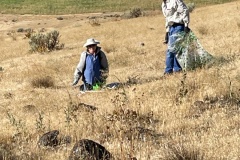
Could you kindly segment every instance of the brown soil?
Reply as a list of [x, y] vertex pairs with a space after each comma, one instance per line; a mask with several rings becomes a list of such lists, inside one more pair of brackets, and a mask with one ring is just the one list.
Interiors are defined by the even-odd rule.
[[65, 27], [70, 25], [74, 25], [77, 21], [78, 25], [80, 23], [84, 23], [88, 22], [92, 19], [97, 19], [102, 21], [111, 20], [114, 18], [116, 19], [122, 15], [122, 13], [91, 13], [87, 14], [80, 14], [62, 15], [56, 16], [58, 15], [19, 15], [5, 14], [1, 14], [0, 19], [0, 31], [13, 30], [15, 30], [21, 28], [25, 29], [28, 28], [52, 28]]

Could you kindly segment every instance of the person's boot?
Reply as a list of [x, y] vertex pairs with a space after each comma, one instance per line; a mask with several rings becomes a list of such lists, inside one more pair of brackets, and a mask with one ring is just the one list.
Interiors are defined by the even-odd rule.
[[80, 91], [84, 91], [85, 89], [84, 88], [84, 84], [80, 85], [79, 89]]
[[87, 83], [86, 82], [85, 88], [86, 86], [86, 90], [93, 90], [93, 86]]

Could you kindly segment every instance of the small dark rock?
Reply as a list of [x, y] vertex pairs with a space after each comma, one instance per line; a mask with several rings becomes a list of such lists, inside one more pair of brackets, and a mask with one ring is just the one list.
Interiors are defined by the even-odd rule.
[[63, 17], [57, 17], [57, 20], [63, 20]]
[[113, 159], [109, 151], [108, 151], [101, 145], [91, 140], [85, 139], [81, 139], [83, 140], [78, 141], [74, 146], [69, 157], [69, 160], [83, 160], [81, 159], [90, 160], [109, 160]]
[[24, 29], [23, 28], [19, 28], [18, 27], [17, 32], [24, 32]]
[[38, 142], [38, 145], [45, 146], [49, 146], [54, 147], [58, 145], [58, 141], [57, 137], [59, 133], [59, 132], [58, 130], [55, 130], [45, 133], [42, 137], [41, 136]]
[[34, 29], [28, 28], [24, 30], [24, 32], [31, 33], [34, 31], [32, 30]]
[[194, 106], [199, 107], [201, 107], [205, 105], [206, 104], [202, 101], [195, 101], [194, 104]]

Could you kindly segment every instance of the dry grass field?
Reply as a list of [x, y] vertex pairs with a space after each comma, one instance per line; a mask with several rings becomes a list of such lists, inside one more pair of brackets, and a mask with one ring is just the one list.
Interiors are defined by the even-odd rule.
[[[101, 17], [103, 13], [88, 14], [62, 15], [63, 20], [56, 20], [60, 16], [36, 15], [14, 15], [0, 14], [0, 104], [0, 149], [21, 159], [66, 160], [75, 142], [81, 139], [91, 139], [103, 145], [117, 159], [125, 160], [137, 158], [139, 160], [178, 160], [182, 159], [231, 160], [240, 160], [240, 27], [240, 1], [223, 4], [196, 8], [191, 14], [191, 20], [190, 27], [199, 39], [203, 47], [216, 59], [204, 68], [164, 77], [165, 57], [166, 46], [162, 43], [165, 34], [164, 23], [164, 18], [160, 11], [156, 11], [150, 15], [131, 19], [122, 19], [114, 17], [97, 18], [97, 25], [89, 24], [88, 16]], [[78, 89], [71, 86], [73, 79], [73, 73], [77, 64], [85, 42], [90, 37], [96, 38], [108, 57], [110, 68], [108, 82], [121, 82], [129, 84], [120, 89], [94, 93], [89, 93], [78, 96]], [[66, 44], [63, 49], [47, 53], [30, 53], [29, 39], [25, 37], [25, 33], [16, 31], [20, 28], [26, 29], [30, 28], [37, 32], [41, 30], [45, 32], [56, 30], [60, 32], [60, 42]], [[37, 144], [39, 138], [42, 134], [52, 130], [60, 130], [59, 138], [69, 136], [71, 137], [71, 143], [67, 144], [63, 143], [56, 147], [40, 148]], [[35, 87], [33, 83], [39, 83], [39, 80], [46, 80], [42, 83], [49, 83], [49, 87]], [[95, 110], [87, 105], [95, 106]]]

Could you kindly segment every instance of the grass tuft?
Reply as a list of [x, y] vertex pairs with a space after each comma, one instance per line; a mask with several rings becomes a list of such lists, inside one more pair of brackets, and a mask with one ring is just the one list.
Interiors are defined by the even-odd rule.
[[37, 88], [43, 88], [41, 87], [46, 88], [52, 88], [56, 85], [54, 85], [54, 81], [51, 77], [47, 76], [45, 77], [38, 77], [32, 80], [31, 83], [32, 87]]
[[209, 32], [207, 27], [205, 26], [201, 26], [197, 28], [198, 32], [202, 35], [207, 35]]
[[164, 158], [167, 160], [203, 160], [204, 158], [203, 154], [201, 154], [199, 150], [195, 149], [193, 149], [193, 146], [185, 146], [181, 144], [178, 144], [174, 145], [168, 145], [167, 150], [167, 156]]

